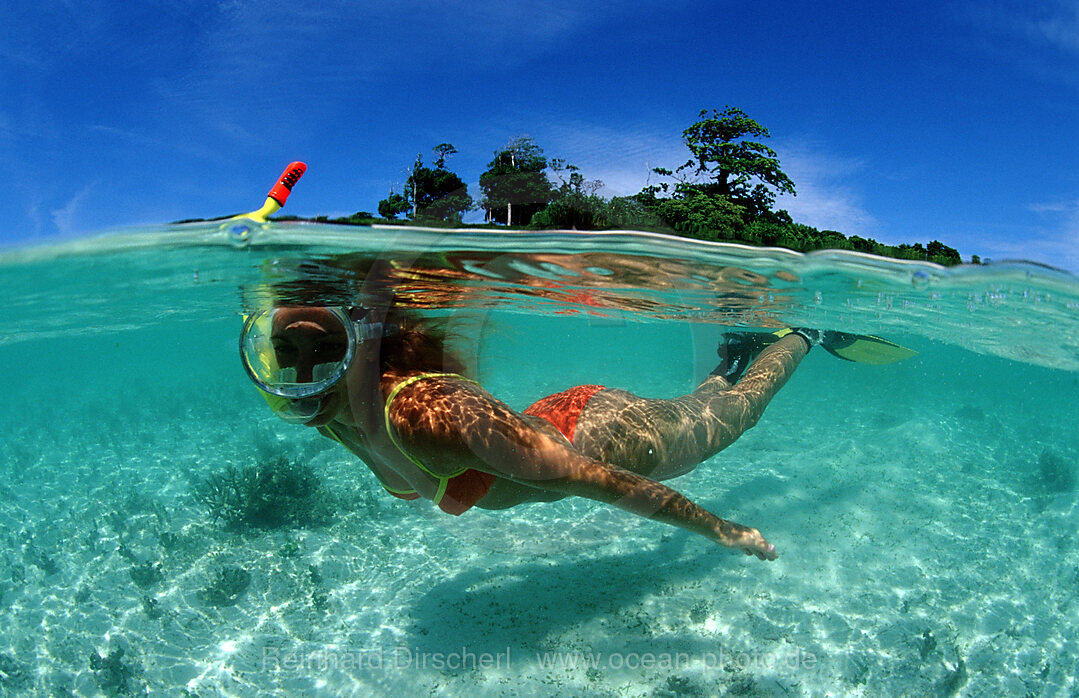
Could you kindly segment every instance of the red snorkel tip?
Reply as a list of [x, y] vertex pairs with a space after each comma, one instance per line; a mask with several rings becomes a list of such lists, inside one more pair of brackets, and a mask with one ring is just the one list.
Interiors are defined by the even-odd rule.
[[273, 199], [283, 207], [291, 191], [296, 182], [303, 176], [307, 168], [306, 164], [297, 160], [287, 166], [278, 181], [268, 194], [268, 197]]

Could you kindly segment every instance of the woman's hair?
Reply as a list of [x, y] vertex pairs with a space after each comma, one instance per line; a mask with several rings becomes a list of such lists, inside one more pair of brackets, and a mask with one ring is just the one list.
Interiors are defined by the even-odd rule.
[[380, 363], [382, 372], [390, 370], [404, 372], [412, 371], [458, 373], [466, 373], [467, 369], [464, 363], [449, 346], [453, 339], [448, 333], [445, 320], [421, 317], [414, 313], [391, 305], [384, 321], [384, 327], [389, 328], [382, 337]]

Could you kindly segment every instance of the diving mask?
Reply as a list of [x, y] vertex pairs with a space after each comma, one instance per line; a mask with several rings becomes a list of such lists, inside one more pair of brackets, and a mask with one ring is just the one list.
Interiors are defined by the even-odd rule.
[[292, 423], [308, 423], [318, 415], [328, 398], [328, 394], [344, 377], [355, 355], [358, 344], [382, 334], [383, 324], [366, 322], [362, 309], [353, 310], [354, 319], [340, 307], [276, 307], [251, 314], [246, 319], [241, 332], [239, 345], [242, 362], [247, 373], [279, 417]]

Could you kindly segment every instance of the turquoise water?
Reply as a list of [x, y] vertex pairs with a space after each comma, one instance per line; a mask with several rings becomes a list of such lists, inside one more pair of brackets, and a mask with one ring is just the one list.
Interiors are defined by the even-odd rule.
[[[0, 578], [0, 693], [14, 695], [425, 695], [522, 696], [1077, 695], [1079, 631], [1079, 505], [1079, 278], [1043, 267], [1015, 263], [953, 270], [842, 253], [804, 255], [635, 234], [509, 234], [277, 225], [242, 236], [196, 224], [0, 254], [0, 357], [8, 392], [0, 423], [0, 534], [4, 542]], [[265, 281], [333, 274], [332, 260], [342, 253], [398, 265], [403, 301], [448, 320], [471, 367], [493, 393], [517, 409], [572, 384], [600, 383], [662, 398], [687, 392], [715, 365], [715, 349], [724, 328], [799, 325], [877, 334], [919, 351], [915, 358], [885, 367], [848, 363], [814, 349], [754, 428], [727, 450], [669, 484], [718, 515], [759, 528], [781, 553], [774, 564], [728, 553], [691, 534], [582, 499], [449, 518], [426, 503], [397, 501], [349, 454], [314, 432], [277, 421], [245, 379], [236, 351], [241, 312], [265, 294]], [[242, 468], [284, 457], [309, 465], [336, 506], [332, 518], [302, 527], [230, 530], [196, 496], [197, 483], [228, 466]], [[224, 601], [210, 593], [222, 569], [244, 569], [249, 584]]]

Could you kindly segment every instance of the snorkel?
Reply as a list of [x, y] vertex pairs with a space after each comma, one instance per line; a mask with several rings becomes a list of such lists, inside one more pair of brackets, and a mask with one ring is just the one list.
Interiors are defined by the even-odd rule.
[[256, 231], [268, 225], [268, 217], [283, 207], [293, 187], [306, 171], [307, 167], [304, 162], [296, 161], [289, 164], [282, 173], [277, 182], [268, 194], [264, 203], [259, 209], [227, 218], [220, 226], [219, 230], [226, 231], [230, 241], [235, 247], [244, 247], [249, 244]]
[[293, 187], [306, 171], [307, 165], [299, 160], [289, 164], [282, 173], [277, 182], [270, 190], [264, 203], [259, 209], [232, 217], [228, 220], [245, 219], [251, 219], [259, 223], [267, 223], [269, 216], [275, 213], [284, 206]]
[[[360, 345], [398, 331], [397, 326], [383, 324], [382, 315], [368, 306], [357, 307], [292, 304], [278, 305], [272, 300], [255, 309], [245, 311], [239, 342], [241, 360], [247, 375], [276, 415], [289, 423], [317, 426], [334, 410], [334, 400]], [[250, 231], [252, 224], [266, 226], [269, 217], [283, 206], [295, 184], [307, 169], [303, 162], [293, 162], [285, 169], [260, 209], [228, 219], [229, 234], [234, 236], [234, 230]]]
[[[274, 413], [286, 421], [297, 423], [306, 423], [312, 420], [323, 406], [325, 400], [309, 396], [301, 396], [293, 399], [266, 388], [273, 383], [264, 380], [279, 369], [272, 347], [260, 347], [251, 352], [249, 333], [255, 327], [268, 332], [267, 320], [272, 321], [272, 310], [255, 313], [245, 313], [243, 327], [240, 337], [240, 353], [246, 372]], [[306, 171], [307, 165], [301, 161], [294, 161], [287, 166], [269, 192], [265, 201], [259, 209], [228, 218], [222, 229], [228, 227], [230, 235], [245, 242], [249, 238], [251, 231], [242, 221], [251, 221], [260, 225], [268, 223], [269, 216], [275, 213], [285, 205], [293, 187]]]

